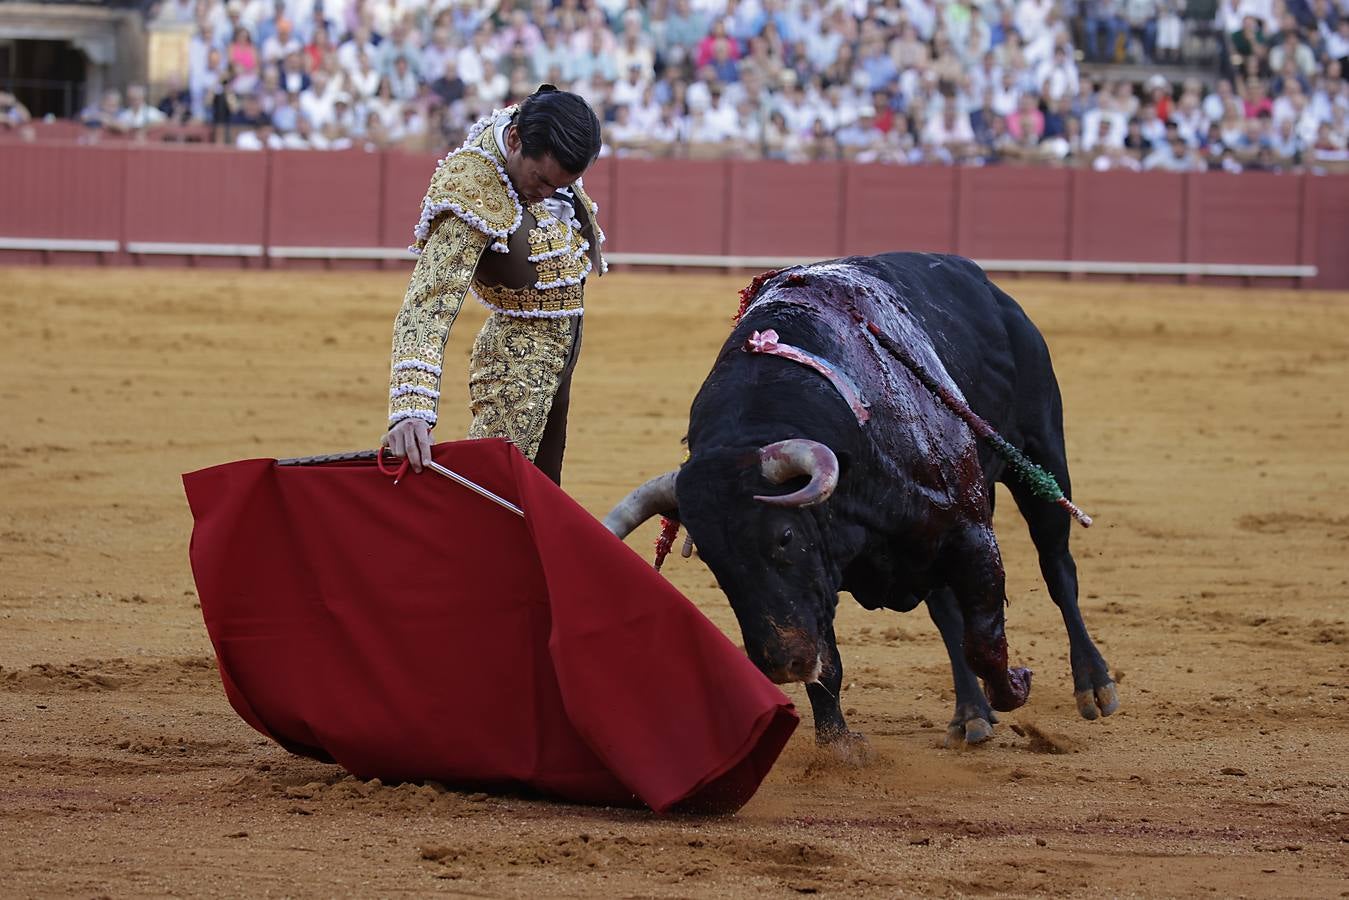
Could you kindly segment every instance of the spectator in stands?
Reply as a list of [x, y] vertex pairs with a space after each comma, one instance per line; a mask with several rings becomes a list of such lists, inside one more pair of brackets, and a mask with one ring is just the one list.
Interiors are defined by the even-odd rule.
[[193, 119], [193, 103], [191, 94], [184, 83], [182, 76], [175, 74], [169, 76], [164, 88], [163, 94], [157, 107], [164, 115], [167, 122], [179, 125], [186, 124]]
[[291, 55], [303, 50], [304, 44], [294, 35], [291, 21], [287, 18], [281, 17], [276, 20], [274, 33], [265, 39], [261, 49], [261, 58], [266, 64], [276, 65]]
[[1328, 20], [1323, 20], [1319, 27], [1324, 46], [1324, 54], [1327, 59], [1336, 62], [1340, 65], [1342, 72], [1349, 72], [1349, 9], [1346, 9], [1332, 29]]
[[509, 92], [509, 81], [506, 75], [498, 71], [496, 62], [491, 58], [482, 60], [482, 75], [479, 81], [478, 89], [480, 97], [491, 106], [499, 107], [505, 105]]
[[1220, 122], [1237, 101], [1230, 80], [1226, 78], [1219, 78], [1214, 85], [1214, 90], [1203, 99], [1203, 112], [1209, 122]]
[[1125, 32], [1126, 24], [1120, 13], [1119, 0], [1095, 0], [1086, 4], [1087, 9], [1084, 25], [1084, 35], [1087, 57], [1092, 60], [1110, 60], [1115, 58], [1120, 37]]
[[1092, 168], [1097, 171], [1125, 170], [1130, 171], [1140, 171], [1142, 167], [1138, 159], [1122, 146], [1108, 146], [1092, 160]]
[[1231, 48], [1231, 63], [1234, 69], [1242, 70], [1253, 60], [1257, 67], [1262, 66], [1267, 55], [1266, 39], [1259, 19], [1251, 14], [1243, 17], [1241, 29], [1228, 37]]
[[235, 146], [243, 150], [284, 149], [285, 144], [281, 137], [277, 135], [270, 121], [264, 118], [252, 128], [240, 132], [236, 139]]
[[416, 98], [420, 90], [420, 83], [412, 68], [408, 57], [399, 55], [394, 61], [392, 73], [387, 77], [386, 81], [393, 97], [400, 101], [410, 101]]
[[165, 121], [165, 114], [155, 107], [146, 103], [147, 94], [145, 85], [135, 84], [127, 88], [127, 106], [118, 113], [117, 120], [120, 131], [135, 131], [142, 132]]
[[123, 130], [121, 124], [122, 96], [120, 91], [115, 88], [104, 91], [99, 103], [86, 107], [81, 114], [81, 120], [85, 126], [94, 131], [105, 131], [119, 133]]
[[1157, 62], [1173, 64], [1179, 62], [1185, 31], [1179, 0], [1160, 0], [1155, 42]]
[[448, 106], [463, 97], [465, 90], [465, 85], [458, 73], [457, 56], [452, 54], [446, 58], [442, 75], [432, 83], [431, 88], [441, 104]]
[[1269, 66], [1272, 71], [1283, 73], [1286, 59], [1294, 63], [1297, 74], [1303, 78], [1309, 78], [1317, 71], [1317, 63], [1315, 55], [1310, 47], [1303, 42], [1297, 29], [1282, 34], [1282, 40], [1269, 51]]
[[13, 94], [6, 91], [0, 91], [0, 131], [15, 129], [31, 121], [31, 115], [29, 111]]
[[975, 142], [975, 137], [969, 116], [961, 115], [954, 103], [946, 103], [939, 115], [931, 117], [925, 124], [922, 136], [922, 145], [940, 147], [953, 159], [964, 159], [973, 153]]
[[1243, 99], [1243, 114], [1248, 119], [1252, 119], [1262, 116], [1268, 116], [1272, 114], [1272, 102], [1268, 95], [1265, 83], [1257, 78], [1249, 78], [1245, 85], [1245, 95]]
[[227, 60], [238, 72], [251, 75], [258, 71], [259, 63], [259, 56], [256, 48], [253, 44], [250, 32], [246, 28], [240, 27], [235, 30], [227, 52]]
[[[291, 143], [320, 147], [336, 93], [350, 94], [345, 130], [358, 137], [369, 130], [369, 105], [386, 77], [398, 106], [379, 119], [385, 134], [359, 138], [366, 147], [432, 135], [433, 142], [457, 143], [472, 120], [542, 80], [580, 88], [593, 98], [604, 118], [634, 128], [687, 132], [686, 114], [697, 118], [693, 132], [723, 135], [699, 153], [742, 156], [754, 152], [804, 158], [829, 155], [838, 144], [849, 158], [871, 161], [961, 161], [937, 135], [954, 107], [981, 158], [1081, 164], [1104, 147], [1125, 144], [1149, 155], [1171, 125], [1189, 146], [1204, 146], [1210, 165], [1236, 165], [1237, 139], [1246, 140], [1241, 117], [1268, 115], [1263, 139], [1289, 144], [1283, 123], [1289, 121], [1305, 157], [1346, 98], [1341, 60], [1349, 50], [1349, 22], [1329, 0], [1224, 0], [1217, 4], [1214, 25], [1228, 40], [1222, 71], [1237, 73], [1236, 86], [1172, 85], [1158, 72], [1141, 89], [1129, 78], [1110, 77], [1094, 85], [1077, 72], [1075, 40], [1092, 60], [1174, 58], [1183, 43], [1182, 0], [881, 0], [733, 0], [555, 0], [482, 4], [417, 0], [201, 0], [200, 26], [189, 44], [188, 90], [194, 119], [224, 122], [241, 111], [243, 96], [257, 93], [278, 134], [287, 139], [306, 119], [308, 135]], [[880, 137], [861, 139], [858, 110], [874, 107], [870, 128]], [[898, 127], [908, 141], [925, 136], [917, 149], [894, 146], [890, 136]], [[242, 29], [260, 49], [250, 56]], [[1223, 149], [1207, 150], [1213, 133]]]
[[1131, 55], [1136, 62], [1150, 63], [1155, 58], [1158, 14], [1158, 0], [1123, 0], [1124, 16], [1130, 36]]

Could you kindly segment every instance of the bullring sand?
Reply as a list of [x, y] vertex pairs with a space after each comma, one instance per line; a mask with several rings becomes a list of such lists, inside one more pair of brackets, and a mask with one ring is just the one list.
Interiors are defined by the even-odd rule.
[[[692, 820], [352, 779], [336, 768], [289, 756], [246, 727], [220, 690], [186, 558], [190, 524], [178, 473], [237, 458], [310, 454], [373, 446], [382, 427], [390, 324], [406, 278], [400, 273], [248, 273], [196, 270], [0, 269], [0, 896], [640, 896], [644, 897], [1069, 895], [1084, 896], [1349, 896], [1349, 725], [1349, 295], [1138, 285], [1004, 281], [1046, 333], [1064, 389], [1076, 497], [1098, 524], [1073, 533], [1087, 621], [1120, 679], [1121, 713], [1093, 724], [1075, 716], [1063, 631], [1012, 503], [1000, 502], [997, 523], [1008, 571], [1011, 656], [1037, 670], [1031, 704], [1005, 718], [990, 745], [961, 753], [940, 747], [953, 696], [942, 644], [925, 614], [867, 613], [844, 597], [839, 623], [850, 722], [869, 736], [877, 761], [855, 770], [815, 751], [807, 718], [755, 799], [735, 818]], [[726, 332], [743, 277], [614, 273], [589, 291], [585, 349], [576, 380], [565, 488], [598, 515], [635, 482], [678, 464], [689, 402]], [[466, 427], [462, 368], [482, 311], [468, 307], [452, 338], [440, 436], [455, 437]], [[730, 611], [701, 562], [671, 559], [666, 573], [706, 614], [738, 640]], [[629, 541], [646, 555], [655, 532], [649, 524]]]

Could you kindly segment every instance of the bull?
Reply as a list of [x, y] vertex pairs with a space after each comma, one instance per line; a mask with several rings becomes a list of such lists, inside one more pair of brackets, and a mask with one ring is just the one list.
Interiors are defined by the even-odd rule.
[[[850, 257], [764, 274], [743, 292], [742, 314], [691, 405], [685, 463], [635, 489], [606, 516], [605, 524], [621, 538], [657, 513], [681, 522], [733, 607], [749, 658], [775, 683], [805, 682], [820, 744], [865, 748], [865, 739], [849, 730], [840, 705], [843, 668], [833, 628], [838, 595], [845, 590], [864, 608], [910, 611], [924, 601], [950, 657], [956, 698], [947, 742], [975, 744], [991, 737], [996, 712], [1020, 707], [1029, 695], [1031, 671], [1009, 665], [1004, 626], [1005, 574], [992, 524], [995, 482], [1004, 482], [1029, 528], [1045, 584], [1066, 625], [1077, 709], [1088, 720], [1115, 712], [1119, 700], [1106, 662], [1092, 641], [1079, 610], [1076, 566], [1070, 550], [1071, 485], [1065, 451], [1060, 393], [1045, 340], [1018, 304], [967, 258], [928, 253], [894, 253], [871, 257]], [[1054, 503], [1014, 473], [1006, 454], [977, 439], [967, 421], [981, 419], [1056, 479], [1063, 496]], [[961, 403], [978, 415], [960, 418]]]

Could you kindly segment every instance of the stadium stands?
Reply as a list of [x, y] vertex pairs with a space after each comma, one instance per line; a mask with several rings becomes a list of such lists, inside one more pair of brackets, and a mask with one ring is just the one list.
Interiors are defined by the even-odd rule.
[[[85, 141], [140, 137], [222, 142], [246, 148], [439, 150], [458, 143], [475, 118], [549, 81], [586, 95], [607, 121], [606, 154], [629, 157], [837, 160], [890, 163], [1033, 164], [1117, 169], [1349, 171], [1349, 0], [754, 0], [162, 0], [149, 27], [183, 33], [186, 65], [181, 80], [155, 86], [150, 97], [135, 84], [89, 100], [78, 134]], [[37, 129], [0, 93], [0, 133]]]

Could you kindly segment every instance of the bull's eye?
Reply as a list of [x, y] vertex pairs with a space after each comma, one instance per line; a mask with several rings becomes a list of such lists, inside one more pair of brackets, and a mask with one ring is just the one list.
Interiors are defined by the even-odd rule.
[[793, 537], [793, 533], [790, 527], [784, 528], [779, 538], [779, 544], [780, 548], [786, 548], [791, 542]]

